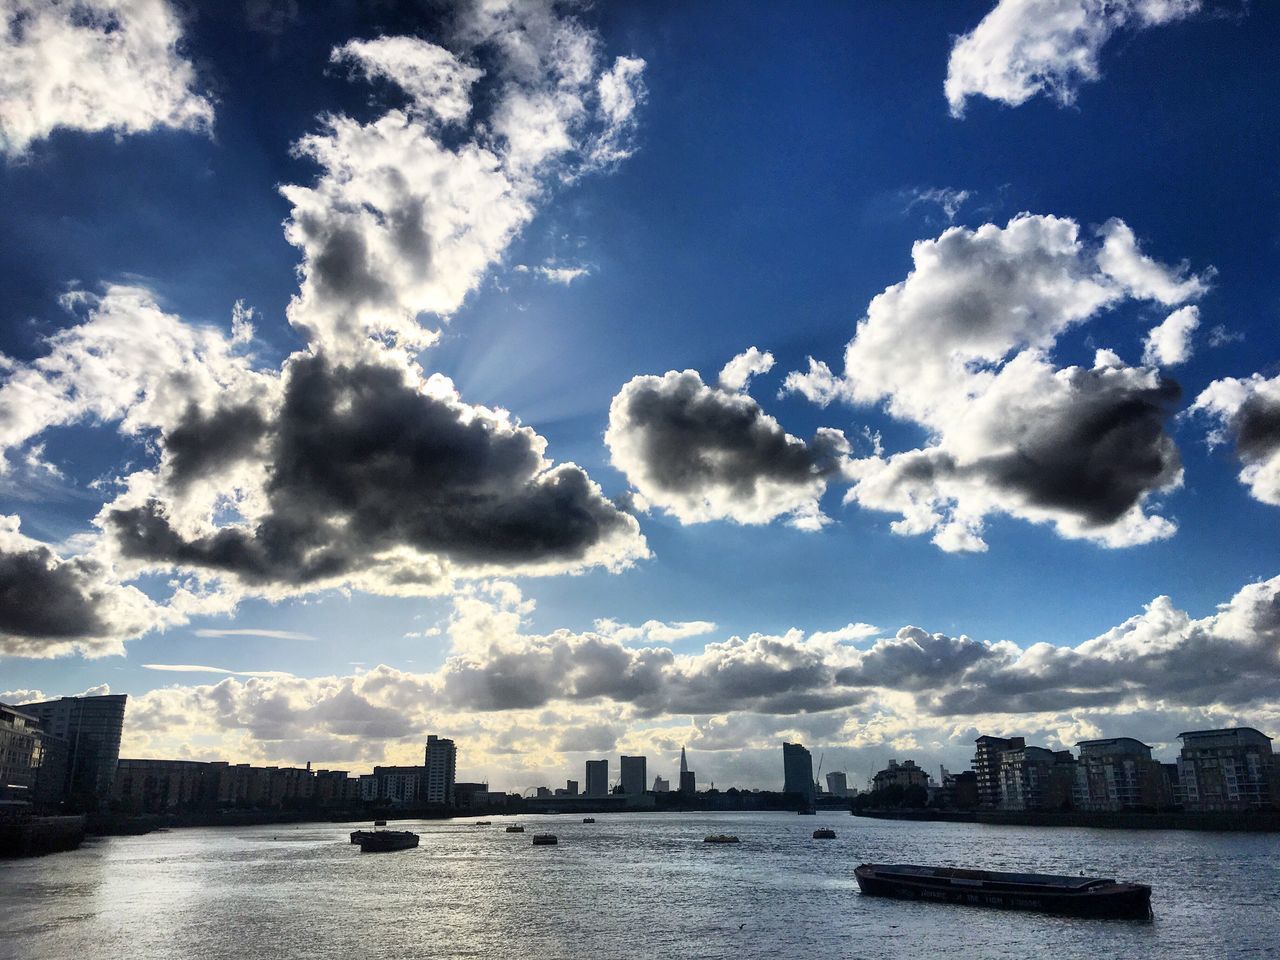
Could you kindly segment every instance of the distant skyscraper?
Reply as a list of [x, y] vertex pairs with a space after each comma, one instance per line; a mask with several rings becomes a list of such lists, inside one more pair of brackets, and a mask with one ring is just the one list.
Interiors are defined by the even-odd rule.
[[426, 741], [423, 798], [426, 802], [453, 805], [455, 800], [456, 760], [456, 746], [453, 740], [429, 735]]
[[640, 795], [644, 793], [647, 779], [647, 758], [643, 756], [624, 756], [620, 757], [620, 780], [623, 794], [630, 795]]
[[66, 741], [68, 758], [64, 795], [72, 799], [89, 796], [101, 801], [108, 797], [118, 762], [127, 695], [106, 695], [81, 697], [64, 697], [57, 700], [22, 705], [20, 711], [39, 719], [41, 727], [46, 734]]
[[660, 776], [656, 776], [654, 780], [652, 789], [654, 793], [666, 793], [670, 791], [670, 782], [666, 779]]
[[848, 796], [848, 790], [846, 772], [835, 771], [827, 773], [826, 778], [827, 790], [833, 797], [844, 798]]
[[579, 792], [579, 785], [578, 781], [571, 780], [567, 780], [565, 790], [567, 796], [577, 796]]
[[680, 765], [679, 786], [680, 792], [686, 794], [692, 794], [696, 792], [696, 777], [695, 772], [689, 769], [685, 750], [682, 746]]
[[587, 760], [585, 766], [585, 795], [589, 797], [603, 797], [609, 794], [608, 759], [599, 760]]
[[815, 797], [811, 752], [800, 744], [783, 743], [784, 772], [784, 792], [799, 794], [807, 804], [813, 805]]

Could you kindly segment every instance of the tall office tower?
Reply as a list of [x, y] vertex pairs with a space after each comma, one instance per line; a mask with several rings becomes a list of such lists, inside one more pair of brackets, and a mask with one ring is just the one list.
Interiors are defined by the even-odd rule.
[[421, 799], [429, 803], [437, 803], [451, 805], [455, 804], [456, 758], [456, 746], [453, 740], [429, 735], [426, 743], [423, 779], [424, 783]]
[[39, 719], [43, 732], [67, 742], [67, 771], [62, 793], [68, 799], [91, 798], [100, 802], [107, 800], [118, 763], [127, 695], [105, 695], [80, 697], [63, 697], [57, 700], [22, 705], [21, 711]]
[[585, 771], [585, 796], [592, 797], [608, 796], [609, 788], [608, 759], [586, 760]]
[[685, 750], [682, 746], [680, 765], [679, 782], [679, 792], [690, 795], [696, 792], [696, 777], [695, 772], [689, 769]]
[[815, 798], [815, 788], [813, 774], [811, 753], [802, 744], [783, 743], [784, 773], [784, 792], [799, 794], [808, 805], [813, 805]]
[[639, 795], [644, 793], [647, 776], [647, 758], [643, 756], [625, 756], [620, 757], [620, 781], [624, 795]]
[[841, 771], [833, 771], [826, 775], [827, 792], [835, 797], [842, 798], [849, 797], [846, 773]]
[[666, 779], [660, 776], [656, 776], [652, 787], [653, 793], [668, 793], [670, 790], [670, 782]]

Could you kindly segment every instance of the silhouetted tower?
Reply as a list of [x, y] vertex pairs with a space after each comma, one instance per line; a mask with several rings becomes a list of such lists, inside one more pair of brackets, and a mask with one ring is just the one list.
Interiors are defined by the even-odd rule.
[[685, 750], [682, 746], [680, 766], [679, 789], [681, 793], [693, 795], [696, 791], [696, 777], [695, 772], [689, 769]]

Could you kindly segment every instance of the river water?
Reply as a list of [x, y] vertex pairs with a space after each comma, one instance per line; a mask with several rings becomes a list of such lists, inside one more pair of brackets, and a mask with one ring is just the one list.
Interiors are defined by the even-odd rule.
[[[520, 817], [528, 832], [508, 835], [502, 828], [514, 818], [495, 818], [489, 828], [465, 820], [394, 823], [423, 835], [417, 850], [365, 855], [347, 841], [352, 824], [180, 829], [162, 833], [91, 841], [78, 851], [31, 860], [0, 862], [0, 957], [4, 960], [186, 960], [396, 957], [649, 958], [1023, 958], [1199, 958], [1280, 957], [1280, 835], [1024, 828], [765, 813], [759, 814], [599, 814], [591, 826], [570, 815]], [[862, 861], [924, 863], [1113, 876], [1153, 885], [1154, 923], [1085, 920], [861, 897], [851, 872]], [[558, 846], [532, 847], [530, 835], [543, 830], [559, 834]], [[704, 845], [704, 834], [738, 834], [741, 845]], [[837, 829], [834, 842], [810, 839], [818, 825]]]

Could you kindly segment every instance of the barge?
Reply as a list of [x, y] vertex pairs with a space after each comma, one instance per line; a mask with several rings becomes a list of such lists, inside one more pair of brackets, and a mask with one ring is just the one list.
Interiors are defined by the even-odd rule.
[[420, 839], [418, 834], [408, 831], [380, 830], [372, 831], [357, 831], [352, 834], [352, 843], [358, 843], [362, 852], [390, 852], [418, 847]]
[[1108, 878], [1006, 872], [901, 864], [862, 864], [855, 869], [855, 876], [862, 894], [1007, 909], [1028, 910], [1076, 916], [1149, 919], [1151, 888], [1142, 884], [1121, 882]]

